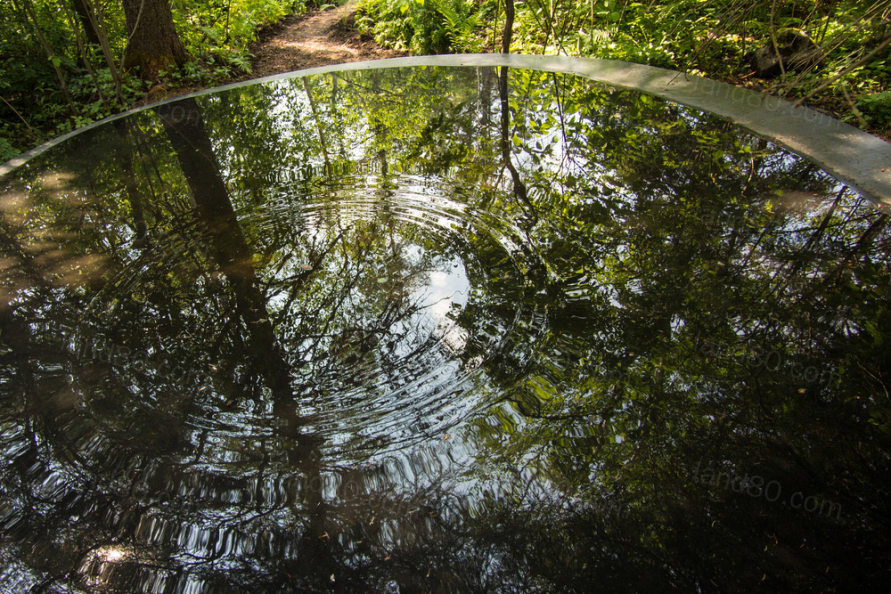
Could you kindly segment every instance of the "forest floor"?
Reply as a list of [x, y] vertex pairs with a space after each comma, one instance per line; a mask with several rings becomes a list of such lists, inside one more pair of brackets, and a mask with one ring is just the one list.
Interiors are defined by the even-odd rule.
[[[253, 56], [251, 72], [235, 76], [228, 80], [216, 81], [213, 86], [248, 80], [301, 69], [340, 63], [396, 57], [406, 54], [392, 50], [381, 48], [371, 39], [359, 34], [355, 26], [355, 11], [358, 0], [350, 0], [343, 5], [325, 10], [312, 10], [303, 14], [289, 16], [261, 31], [258, 40], [249, 49]], [[165, 85], [159, 85], [150, 90], [136, 105], [144, 105], [164, 99], [194, 92], [209, 87], [192, 85], [169, 87]]]
[[243, 79], [256, 78], [299, 69], [331, 64], [392, 57], [403, 55], [398, 52], [381, 48], [372, 40], [361, 36], [356, 29], [354, 19], [357, 0], [350, 0], [341, 6], [323, 11], [315, 10], [303, 15], [288, 17], [262, 34], [260, 40], [250, 50], [255, 57], [253, 61], [253, 72]]

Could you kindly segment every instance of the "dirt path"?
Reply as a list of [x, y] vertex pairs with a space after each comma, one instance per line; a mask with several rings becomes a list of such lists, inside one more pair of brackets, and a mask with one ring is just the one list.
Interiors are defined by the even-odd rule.
[[[251, 73], [243, 74], [228, 80], [215, 82], [214, 86], [253, 79], [310, 67], [400, 56], [406, 54], [381, 48], [372, 40], [361, 36], [355, 28], [354, 16], [358, 0], [350, 0], [341, 6], [323, 11], [313, 10], [305, 14], [288, 16], [262, 33], [259, 40], [253, 44], [250, 50], [254, 56]], [[149, 91], [135, 106], [143, 105], [201, 90], [207, 86], [188, 86], [169, 88], [164, 85], [159, 85]]]
[[398, 52], [381, 49], [371, 40], [361, 38], [355, 29], [354, 18], [357, 0], [350, 0], [342, 6], [324, 11], [312, 11], [307, 15], [287, 18], [274, 29], [271, 36], [257, 43], [250, 51], [256, 56], [253, 63], [254, 71], [245, 80], [309, 67], [339, 63], [398, 56]]

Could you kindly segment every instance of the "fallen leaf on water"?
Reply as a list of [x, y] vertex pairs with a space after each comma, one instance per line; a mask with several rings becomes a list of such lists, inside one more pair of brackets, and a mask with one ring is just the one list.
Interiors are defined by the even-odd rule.
[[304, 270], [312, 270], [312, 266], [307, 264], [300, 264], [299, 267], [300, 268]]

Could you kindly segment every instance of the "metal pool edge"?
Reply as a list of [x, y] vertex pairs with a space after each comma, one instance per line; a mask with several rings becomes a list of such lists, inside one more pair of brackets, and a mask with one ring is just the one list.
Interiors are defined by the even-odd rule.
[[807, 158], [872, 200], [885, 212], [891, 213], [891, 143], [809, 108], [794, 105], [783, 99], [708, 79], [661, 68], [619, 61], [590, 58], [512, 54], [452, 54], [383, 59], [316, 67], [210, 88], [132, 109], [103, 119], [53, 139], [0, 165], [0, 178], [22, 165], [30, 159], [80, 133], [122, 117], [186, 98], [215, 93], [248, 85], [337, 71], [426, 66], [502, 66], [574, 74], [617, 87], [641, 91], [724, 117]]

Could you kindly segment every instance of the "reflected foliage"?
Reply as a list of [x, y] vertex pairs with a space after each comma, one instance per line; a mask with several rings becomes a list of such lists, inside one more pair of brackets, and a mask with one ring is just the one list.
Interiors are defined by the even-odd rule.
[[3, 587], [86, 588], [95, 591], [255, 591], [259, 590], [494, 591], [829, 590], [882, 584], [888, 565], [889, 412], [886, 338], [890, 331], [887, 217], [812, 164], [717, 117], [635, 92], [619, 90], [571, 76], [522, 70], [417, 68], [342, 72], [265, 83], [173, 103], [79, 135], [2, 180], [0, 191], [0, 417], [2, 557], [11, 561], [0, 577]]

